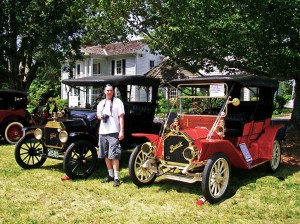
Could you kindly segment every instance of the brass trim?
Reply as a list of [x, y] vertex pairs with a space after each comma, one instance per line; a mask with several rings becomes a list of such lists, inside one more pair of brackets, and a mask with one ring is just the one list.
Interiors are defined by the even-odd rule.
[[180, 132], [177, 134], [173, 134], [175, 133], [169, 132], [162, 140], [162, 158], [166, 159], [165, 158], [165, 140], [170, 136], [175, 136], [182, 137], [186, 139], [188, 141], [189, 145], [193, 144], [193, 142], [190, 137], [186, 134], [182, 132], [178, 131]]
[[52, 120], [54, 121], [48, 121], [46, 125], [45, 124], [45, 128], [55, 128], [59, 129], [59, 128], [61, 129], [65, 129], [65, 127], [63, 123], [61, 122], [55, 121], [57, 120]]

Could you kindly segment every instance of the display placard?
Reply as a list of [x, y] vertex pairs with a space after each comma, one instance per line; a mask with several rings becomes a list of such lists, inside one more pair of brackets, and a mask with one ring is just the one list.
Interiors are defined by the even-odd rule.
[[210, 90], [210, 96], [213, 97], [223, 97], [225, 94], [225, 88], [224, 84], [211, 84], [210, 87], [209, 92]]
[[239, 143], [239, 146], [247, 163], [252, 162], [252, 160], [253, 160], [249, 151], [246, 144], [245, 143], [241, 143], [240, 145]]

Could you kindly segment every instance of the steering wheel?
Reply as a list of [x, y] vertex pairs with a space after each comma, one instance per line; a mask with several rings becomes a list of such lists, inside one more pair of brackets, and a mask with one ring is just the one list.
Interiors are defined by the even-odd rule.
[[206, 102], [202, 100], [197, 100], [199, 101], [195, 101], [191, 104], [192, 112], [195, 114], [210, 114], [211, 112], [211, 106]]

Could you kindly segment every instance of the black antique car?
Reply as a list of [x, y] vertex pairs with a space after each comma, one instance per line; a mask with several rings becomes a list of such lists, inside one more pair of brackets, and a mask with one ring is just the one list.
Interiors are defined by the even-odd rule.
[[[69, 108], [64, 117], [56, 117], [49, 119], [44, 127], [31, 127], [27, 133], [18, 143], [15, 148], [15, 158], [17, 162], [24, 169], [35, 168], [42, 166], [48, 157], [56, 159], [63, 159], [63, 166], [66, 173], [72, 179], [89, 177], [94, 171], [97, 161], [98, 131], [99, 122], [96, 117], [96, 110], [87, 104], [86, 108]], [[146, 132], [158, 133], [161, 125], [156, 125], [153, 121], [156, 105], [157, 92], [160, 82], [159, 80], [153, 78], [141, 76], [94, 76], [82, 78], [62, 80], [62, 83], [68, 85], [72, 88], [84, 91], [91, 87], [101, 87], [103, 93], [103, 86], [108, 83], [112, 84], [115, 88], [115, 97], [119, 97], [123, 101], [125, 109], [125, 140], [121, 142], [123, 149], [130, 145], [139, 143], [140, 139], [132, 137], [133, 132]], [[135, 95], [139, 91], [132, 91], [133, 89], [138, 90], [143, 93], [143, 97]], [[134, 98], [131, 94], [135, 94]]]
[[25, 135], [25, 132], [22, 130], [23, 126], [27, 125], [29, 118], [27, 110], [26, 111], [27, 105], [27, 93], [22, 91], [12, 90], [0, 90], [0, 134], [8, 143], [15, 144], [19, 139]]

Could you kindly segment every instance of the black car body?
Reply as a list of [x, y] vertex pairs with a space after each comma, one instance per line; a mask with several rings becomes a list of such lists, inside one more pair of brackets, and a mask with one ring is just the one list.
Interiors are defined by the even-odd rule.
[[[63, 159], [64, 170], [69, 177], [73, 179], [80, 178], [87, 178], [93, 173], [97, 160], [98, 133], [99, 121], [96, 117], [96, 109], [82, 108], [72, 108], [64, 112], [64, 117], [56, 117], [49, 120], [43, 128], [33, 128], [17, 143], [15, 150], [15, 158], [18, 164], [24, 168], [36, 168], [42, 166], [46, 159], [49, 157], [57, 159]], [[82, 78], [62, 80], [63, 83], [74, 88], [93, 86], [98, 87], [103, 86], [108, 83], [112, 84], [116, 89], [115, 91], [124, 103], [125, 113], [125, 140], [121, 142], [124, 148], [129, 145], [137, 143], [142, 139], [132, 137], [132, 132], [142, 132], [149, 131], [155, 133], [159, 132], [160, 126], [153, 123], [153, 121], [156, 105], [157, 91], [160, 83], [157, 79], [141, 76], [94, 76]], [[148, 96], [146, 102], [131, 102], [129, 94], [132, 85], [145, 89]]]

